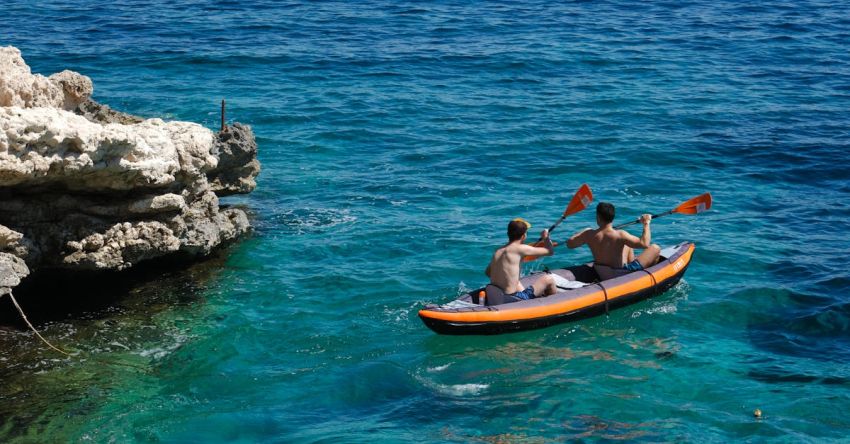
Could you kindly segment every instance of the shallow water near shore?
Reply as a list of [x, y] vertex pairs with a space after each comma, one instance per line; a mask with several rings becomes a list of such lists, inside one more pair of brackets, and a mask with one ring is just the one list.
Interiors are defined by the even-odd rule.
[[[101, 304], [62, 304], [70, 313], [29, 306], [30, 316], [48, 340], [79, 353], [68, 359], [45, 348], [14, 320], [0, 330], [0, 441], [25, 442], [78, 441], [252, 442], [559, 442], [571, 439], [673, 441], [844, 440], [850, 430], [850, 277], [846, 259], [850, 226], [850, 7], [818, 2], [774, 2], [770, 7], [721, 2], [637, 4], [619, 1], [549, 4], [540, 2], [471, 4], [459, 2], [284, 3], [254, 0], [235, 2], [11, 2], [0, 20], [0, 44], [18, 46], [35, 73], [75, 70], [93, 78], [96, 100], [137, 115], [195, 121], [217, 130], [221, 97], [228, 101], [228, 119], [251, 124], [257, 134], [263, 171], [253, 194], [223, 200], [250, 208], [256, 231], [212, 260], [121, 289]], [[713, 192], [715, 208], [699, 217], [671, 216], [653, 224], [653, 239], [662, 246], [692, 240], [698, 248], [683, 282], [664, 295], [591, 319], [528, 332], [490, 337], [435, 336], [415, 315], [426, 302], [444, 302], [487, 280], [482, 273], [491, 250], [503, 242], [506, 221], [522, 215], [539, 230], [555, 221], [582, 182], [589, 182], [597, 199], [615, 203], [621, 222], [645, 212], [660, 212], [704, 191]], [[561, 250], [530, 268], [586, 262], [588, 252]], [[567, 219], [553, 236], [558, 240], [594, 222], [590, 210]]]

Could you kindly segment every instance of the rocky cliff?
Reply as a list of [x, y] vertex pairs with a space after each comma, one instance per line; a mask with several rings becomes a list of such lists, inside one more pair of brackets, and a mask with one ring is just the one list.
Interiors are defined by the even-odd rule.
[[144, 119], [110, 109], [91, 100], [93, 85], [88, 77], [68, 70], [48, 77], [32, 73], [15, 47], [0, 47], [0, 296], [19, 284], [30, 272], [41, 269], [84, 270], [123, 270], [141, 262], [174, 255], [202, 256], [249, 230], [247, 215], [240, 209], [219, 207], [219, 196], [253, 191], [260, 166], [256, 159], [257, 147], [249, 126], [236, 124], [217, 134], [195, 123]]

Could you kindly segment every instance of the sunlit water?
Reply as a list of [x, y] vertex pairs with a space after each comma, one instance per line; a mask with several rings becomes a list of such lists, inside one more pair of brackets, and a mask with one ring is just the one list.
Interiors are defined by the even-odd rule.
[[[78, 353], [67, 359], [47, 349], [18, 324], [0, 329], [0, 439], [29, 441], [504, 442], [555, 442], [578, 438], [692, 441], [845, 439], [850, 428], [850, 275], [848, 265], [850, 218], [850, 8], [839, 2], [775, 2], [770, 6], [746, 6], [738, 2], [585, 2], [287, 3], [268, 1], [6, 1], [0, 24], [0, 44], [18, 46], [35, 72], [48, 74], [70, 68], [93, 77], [96, 99], [132, 114], [196, 121], [217, 129], [219, 99], [228, 99], [228, 118], [251, 124], [256, 132], [263, 170], [254, 194], [225, 201], [250, 208], [256, 231], [212, 261], [123, 289], [99, 303], [33, 314], [46, 338]], [[555, 221], [581, 182], [592, 185], [597, 199], [615, 202], [620, 220], [666, 209], [707, 190], [715, 196], [713, 211], [697, 217], [672, 216], [652, 224], [656, 243], [696, 242], [698, 248], [684, 281], [665, 295], [596, 318], [535, 331], [492, 337], [444, 337], [426, 330], [415, 314], [424, 303], [449, 301], [461, 291], [487, 281], [482, 271], [508, 220], [522, 215], [539, 229]], [[569, 218], [555, 234], [557, 240], [594, 222], [590, 211]], [[587, 261], [588, 252], [560, 250], [542, 263], [551, 266]]]

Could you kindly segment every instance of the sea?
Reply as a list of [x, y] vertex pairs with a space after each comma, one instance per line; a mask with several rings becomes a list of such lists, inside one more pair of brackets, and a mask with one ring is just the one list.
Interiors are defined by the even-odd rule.
[[[0, 303], [0, 442], [529, 443], [620, 441], [679, 442], [847, 442], [850, 438], [850, 39], [850, 3], [825, 1], [463, 1], [81, 0], [2, 0], [0, 44], [17, 46], [34, 72], [48, 75], [68, 68], [93, 78], [96, 100], [122, 111], [147, 117], [197, 122], [218, 131], [221, 99], [227, 100], [226, 120], [252, 125], [263, 169], [255, 192], [221, 201], [247, 210], [254, 227], [252, 233], [203, 262], [149, 271], [104, 283], [71, 281], [77, 292], [18, 296], [38, 331], [72, 357], [48, 349], [26, 328], [7, 298]], [[582, 183], [617, 209], [617, 223], [671, 209], [686, 199], [710, 191], [715, 201], [710, 211], [695, 216], [673, 215], [653, 222], [652, 241], [664, 246], [694, 241], [696, 252], [683, 280], [668, 292], [601, 316], [537, 330], [493, 336], [441, 336], [426, 328], [416, 314], [427, 303], [445, 303], [488, 282], [483, 271], [493, 250], [505, 242], [507, 221], [520, 216], [532, 222], [532, 236], [558, 219]], [[589, 250], [557, 247], [555, 255], [523, 266], [523, 273], [589, 261]], [[592, 209], [570, 216], [552, 233], [556, 242], [596, 223]]]

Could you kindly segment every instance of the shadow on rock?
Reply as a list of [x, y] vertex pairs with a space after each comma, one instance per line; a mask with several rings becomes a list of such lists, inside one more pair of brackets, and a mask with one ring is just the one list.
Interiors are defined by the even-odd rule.
[[[202, 293], [225, 263], [229, 248], [217, 251], [199, 263], [195, 257], [177, 256], [139, 265], [123, 271], [75, 271], [48, 269], [38, 271], [21, 283], [13, 292], [30, 321], [37, 327], [41, 324], [72, 319], [85, 319], [90, 320], [107, 318], [125, 310], [147, 311], [159, 308], [164, 309], [171, 305], [195, 303], [202, 298]], [[26, 326], [9, 298], [5, 297], [0, 300], [0, 325], [25, 330]]]

